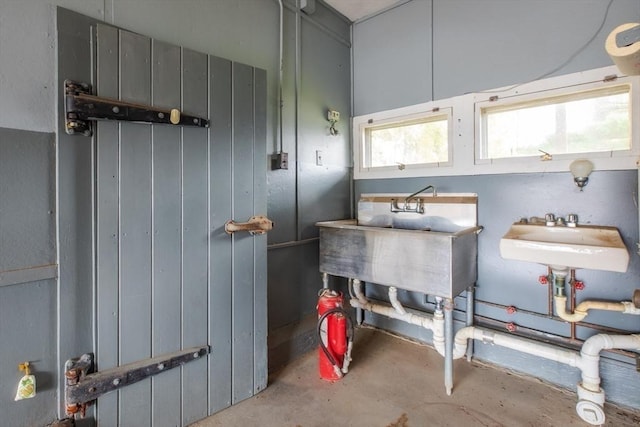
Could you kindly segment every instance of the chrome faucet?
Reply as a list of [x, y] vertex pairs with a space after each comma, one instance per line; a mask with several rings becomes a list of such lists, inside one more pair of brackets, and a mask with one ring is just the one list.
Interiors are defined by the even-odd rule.
[[[429, 184], [428, 186], [419, 190], [405, 198], [404, 203], [402, 208], [399, 207], [396, 199], [392, 199], [391, 204], [391, 212], [411, 212], [424, 213], [424, 209], [423, 204], [421, 199], [416, 197], [419, 194], [431, 188], [434, 198], [438, 195], [435, 187]], [[416, 208], [409, 208], [409, 203], [416, 198], [417, 199]]]
[[[538, 217], [531, 217], [527, 222], [533, 224], [539, 223], [540, 224], [542, 223], [550, 227], [555, 226], [559, 226], [576, 227], [578, 223], [578, 218], [577, 214], [567, 214], [566, 218], [558, 217], [551, 213], [547, 213], [543, 219]], [[526, 223], [526, 218], [520, 220]]]
[[431, 185], [426, 186], [428, 187], [423, 188], [412, 194], [407, 197], [404, 202], [405, 206], [406, 207], [411, 200], [415, 198], [415, 196], [416, 196], [421, 193], [428, 190], [428, 189], [432, 189], [433, 197], [437, 197], [437, 192], [435, 187]]

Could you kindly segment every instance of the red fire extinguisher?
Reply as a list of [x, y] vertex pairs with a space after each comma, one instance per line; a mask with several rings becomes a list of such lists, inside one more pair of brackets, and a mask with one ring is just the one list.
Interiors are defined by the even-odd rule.
[[321, 379], [333, 381], [342, 378], [348, 371], [348, 367], [351, 360], [351, 353], [353, 338], [353, 325], [348, 312], [343, 309], [343, 297], [341, 293], [327, 289], [320, 289], [317, 308], [318, 312], [318, 321], [317, 330], [319, 338], [319, 347], [318, 351], [319, 363], [319, 373]]

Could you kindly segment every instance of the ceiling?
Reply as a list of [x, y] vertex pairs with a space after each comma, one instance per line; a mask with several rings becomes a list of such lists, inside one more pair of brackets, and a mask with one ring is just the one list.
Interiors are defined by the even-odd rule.
[[391, 6], [398, 3], [400, 3], [404, 0], [325, 0], [323, 1], [352, 21], [356, 21], [367, 16], [374, 14]]

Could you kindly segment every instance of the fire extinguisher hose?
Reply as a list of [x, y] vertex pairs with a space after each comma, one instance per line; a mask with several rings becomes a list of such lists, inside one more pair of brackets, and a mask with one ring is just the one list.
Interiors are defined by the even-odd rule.
[[[351, 353], [353, 341], [354, 331], [353, 323], [349, 314], [347, 311], [340, 307], [336, 307], [328, 310], [320, 316], [317, 326], [317, 332], [319, 339], [319, 344], [327, 358], [333, 366], [336, 373], [341, 377], [347, 373], [349, 364], [351, 360]], [[344, 358], [343, 365], [342, 367], [338, 366], [338, 362], [331, 353], [322, 340], [321, 329], [323, 323], [327, 317], [334, 314], [341, 314], [347, 319], [347, 352]]]

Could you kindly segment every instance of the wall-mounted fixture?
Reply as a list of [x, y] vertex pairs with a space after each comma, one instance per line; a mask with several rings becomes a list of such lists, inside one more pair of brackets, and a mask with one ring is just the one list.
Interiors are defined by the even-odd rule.
[[328, 110], [327, 117], [328, 122], [329, 120], [330, 126], [329, 131], [332, 136], [335, 136], [339, 134], [338, 130], [335, 127], [336, 123], [338, 122], [340, 117], [340, 113], [338, 111], [332, 110]]
[[592, 162], [586, 159], [577, 159], [572, 162], [570, 166], [570, 170], [574, 178], [575, 183], [580, 189], [580, 191], [583, 191], [583, 187], [588, 183], [589, 176], [592, 171], [594, 166]]
[[640, 75], [640, 23], [627, 23], [619, 26], [612, 31], [607, 38], [605, 44], [605, 49], [613, 61], [623, 74], [630, 75]]

